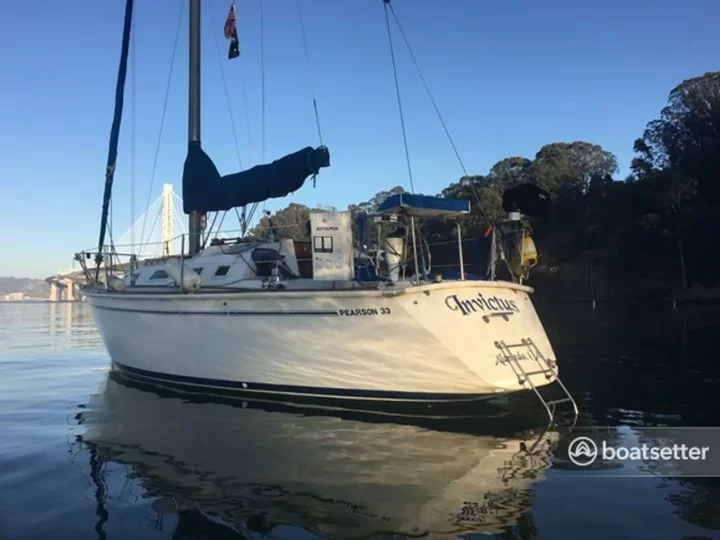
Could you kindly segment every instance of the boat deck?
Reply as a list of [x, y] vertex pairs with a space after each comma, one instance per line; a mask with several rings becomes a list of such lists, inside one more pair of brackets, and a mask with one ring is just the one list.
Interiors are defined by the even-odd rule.
[[118, 296], [142, 296], [147, 295], [158, 296], [171, 295], [196, 296], [240, 294], [247, 295], [316, 295], [320, 293], [338, 294], [343, 293], [395, 295], [450, 288], [473, 288], [477, 287], [513, 289], [530, 293], [534, 292], [532, 287], [511, 282], [498, 280], [462, 280], [424, 281], [417, 284], [412, 281], [401, 281], [396, 283], [382, 282], [329, 281], [306, 279], [282, 281], [285, 288], [264, 288], [261, 280], [253, 280], [255, 286], [249, 287], [204, 285], [196, 291], [184, 292], [179, 286], [171, 285], [149, 286], [150, 285], [128, 286], [121, 290], [108, 290], [102, 285], [89, 285], [81, 290], [86, 294], [110, 294]]

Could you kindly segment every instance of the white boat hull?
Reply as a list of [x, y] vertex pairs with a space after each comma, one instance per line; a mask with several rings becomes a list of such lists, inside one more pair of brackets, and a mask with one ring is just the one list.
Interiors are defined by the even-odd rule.
[[[87, 292], [87, 299], [114, 368], [132, 376], [191, 387], [248, 393], [254, 392], [376, 400], [429, 401], [470, 401], [529, 388], [520, 384], [512, 368], [503, 359], [496, 342], [516, 343], [529, 337], [545, 358], [554, 360], [554, 354], [530, 298], [530, 288], [511, 283], [495, 281], [454, 281], [393, 290], [269, 291], [183, 294], [167, 293]], [[525, 371], [537, 371], [538, 363], [517, 353]], [[536, 387], [552, 382], [557, 374], [552, 377], [536, 374], [530, 378]]]

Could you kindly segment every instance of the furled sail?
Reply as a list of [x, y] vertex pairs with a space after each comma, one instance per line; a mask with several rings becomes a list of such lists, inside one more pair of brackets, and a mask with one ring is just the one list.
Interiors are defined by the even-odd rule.
[[269, 164], [258, 165], [248, 170], [232, 174], [221, 176], [211, 159], [202, 149], [199, 143], [190, 143], [183, 173], [183, 200], [184, 212], [188, 214], [193, 211], [223, 211], [253, 203], [285, 196], [301, 187], [309, 176], [319, 174], [320, 168], [329, 166], [329, 150], [324, 145], [317, 148], [306, 147], [294, 153], [285, 156]]
[[133, 15], [133, 8], [134, 0], [127, 0], [126, 3], [120, 61], [116, 86], [115, 106], [111, 130], [107, 163], [105, 173], [105, 181], [98, 246], [98, 252], [96, 256], [97, 267], [96, 272], [96, 280], [99, 275], [99, 271], [102, 260], [102, 254], [106, 232], [116, 164], [124, 98], [124, 91], [127, 72], [127, 67]]

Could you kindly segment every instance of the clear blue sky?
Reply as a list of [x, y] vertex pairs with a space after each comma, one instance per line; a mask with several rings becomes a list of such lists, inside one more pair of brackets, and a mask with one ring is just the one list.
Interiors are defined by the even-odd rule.
[[[483, 174], [504, 156], [532, 156], [546, 142], [584, 140], [599, 144], [618, 157], [621, 178], [627, 174], [634, 140], [665, 105], [669, 90], [684, 79], [720, 68], [719, 5], [716, 0], [652, 0], [589, 2], [567, 1], [393, 0], [396, 11], [470, 174]], [[72, 253], [96, 244], [122, 29], [124, 0], [37, 1], [0, 2], [0, 251], [0, 276], [45, 277], [72, 264]], [[331, 150], [331, 167], [322, 171], [314, 190], [311, 182], [293, 195], [266, 204], [271, 211], [292, 203], [327, 204], [343, 208], [399, 183], [409, 188], [381, 0], [301, 0], [324, 141]], [[237, 171], [238, 165], [220, 69], [225, 68], [244, 168], [261, 162], [260, 65], [260, 0], [242, 0], [237, 3], [241, 58], [229, 61], [222, 26], [230, 4], [229, 0], [203, 0], [203, 145], [222, 173]], [[129, 75], [114, 193], [114, 227], [117, 235], [128, 227], [131, 217], [131, 127], [135, 118], [135, 216], [140, 216], [146, 204], [181, 0], [136, 1], [134, 49], [135, 61]], [[296, 0], [265, 0], [266, 162], [317, 141]], [[463, 174], [398, 34], [394, 34], [416, 191], [434, 194]], [[159, 195], [163, 182], [173, 182], [178, 194], [187, 136], [187, 4], [186, 0], [152, 199]], [[130, 90], [133, 74], [136, 80], [135, 115]], [[243, 85], [246, 89], [250, 123], [246, 123]]]

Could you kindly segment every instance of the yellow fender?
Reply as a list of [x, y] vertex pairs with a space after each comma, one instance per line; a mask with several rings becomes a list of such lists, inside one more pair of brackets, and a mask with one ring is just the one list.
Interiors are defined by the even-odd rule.
[[537, 263], [538, 256], [535, 244], [533, 240], [530, 235], [526, 232], [523, 241], [522, 251], [523, 255], [521, 265], [531, 268], [535, 266]]

